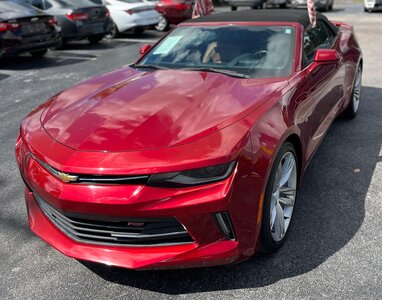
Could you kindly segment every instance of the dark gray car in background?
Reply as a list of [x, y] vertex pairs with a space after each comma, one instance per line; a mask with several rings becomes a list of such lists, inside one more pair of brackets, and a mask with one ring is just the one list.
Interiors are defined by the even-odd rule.
[[107, 9], [105, 6], [95, 4], [87, 0], [23, 0], [27, 3], [43, 11], [56, 17], [58, 24], [61, 28], [61, 35], [63, 44], [71, 40], [76, 40], [87, 39], [92, 43], [98, 43], [105, 35], [111, 31], [112, 26], [112, 22]]
[[47, 52], [48, 48], [57, 47], [60, 43], [60, 38], [58, 30], [53, 17], [23, 3], [18, 3], [11, 0], [0, 0], [0, 57], [15, 56], [19, 54], [28, 52], [35, 57], [41, 57]]

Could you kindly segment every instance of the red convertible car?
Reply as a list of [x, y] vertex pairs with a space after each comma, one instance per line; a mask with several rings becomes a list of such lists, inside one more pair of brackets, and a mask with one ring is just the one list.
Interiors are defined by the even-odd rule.
[[81, 83], [58, 94], [30, 113], [22, 123], [16, 146], [16, 156], [22, 177], [26, 185], [25, 192], [30, 228], [45, 241], [66, 255], [77, 259], [136, 269], [152, 269], [217, 265], [241, 261], [260, 251], [271, 252], [279, 248], [286, 239], [296, 201], [296, 193], [307, 166], [334, 119], [341, 114], [353, 117], [357, 114], [361, 93], [362, 55], [351, 25], [341, 22], [331, 22], [318, 13], [316, 27], [310, 27], [307, 11], [272, 10], [222, 13], [183, 22], [155, 45], [142, 48], [142, 57], [134, 64]]
[[159, 12], [160, 18], [159, 23], [154, 27], [159, 31], [167, 31], [170, 27], [171, 24], [178, 24], [186, 20], [191, 19], [192, 15], [193, 0], [159, 0], [155, 5], [155, 10]]

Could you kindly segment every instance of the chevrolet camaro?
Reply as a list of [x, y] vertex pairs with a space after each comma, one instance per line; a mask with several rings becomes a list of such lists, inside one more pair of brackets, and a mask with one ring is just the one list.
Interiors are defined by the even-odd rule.
[[20, 172], [25, 183], [25, 195], [30, 227], [33, 232], [62, 253], [76, 259], [135, 269], [154, 269], [218, 265], [241, 261], [260, 251], [269, 253], [278, 249], [286, 239], [296, 203], [296, 195], [306, 168], [335, 118], [340, 115], [354, 118], [359, 108], [363, 59], [351, 25], [344, 22], [330, 21], [318, 12], [316, 26], [312, 28], [306, 10], [284, 10], [262, 11], [257, 10], [216, 14], [187, 21], [179, 25], [154, 45], [144, 45], [140, 50], [141, 56], [136, 63], [80, 83], [59, 93], [31, 112], [22, 122], [15, 149]]

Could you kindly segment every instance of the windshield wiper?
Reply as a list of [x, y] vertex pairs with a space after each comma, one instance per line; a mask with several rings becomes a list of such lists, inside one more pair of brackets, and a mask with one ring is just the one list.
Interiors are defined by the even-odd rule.
[[185, 70], [200, 71], [209, 72], [218, 73], [233, 77], [244, 78], [250, 78], [250, 76], [245, 74], [239, 73], [235, 71], [223, 69], [219, 69], [210, 67], [195, 67], [191, 68], [182, 68]]
[[135, 68], [143, 68], [158, 70], [164, 70], [169, 68], [161, 66], [160, 65], [144, 64], [132, 64], [131, 66]]

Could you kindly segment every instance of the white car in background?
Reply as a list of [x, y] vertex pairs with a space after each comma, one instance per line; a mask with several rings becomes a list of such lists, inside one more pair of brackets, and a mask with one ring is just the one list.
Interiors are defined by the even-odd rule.
[[142, 33], [146, 28], [151, 28], [158, 24], [159, 20], [159, 13], [154, 8], [154, 4], [137, 0], [90, 0], [97, 4], [102, 4], [106, 6], [110, 13], [110, 15], [113, 21], [113, 28], [109, 35], [110, 37], [114, 37], [123, 32], [132, 31], [136, 33]]
[[382, 0], [364, 0], [364, 11], [367, 12], [371, 13], [373, 11], [382, 11]]

